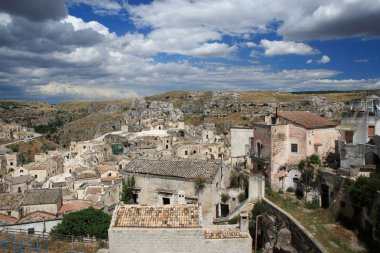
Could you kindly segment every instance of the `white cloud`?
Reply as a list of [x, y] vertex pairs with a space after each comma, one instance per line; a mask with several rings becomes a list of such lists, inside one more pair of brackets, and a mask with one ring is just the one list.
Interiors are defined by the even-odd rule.
[[323, 55], [319, 61], [317, 62], [320, 64], [325, 64], [329, 62], [330, 62], [330, 57], [326, 55]]
[[264, 39], [260, 41], [260, 46], [264, 48], [265, 50], [264, 54], [267, 56], [286, 55], [290, 54], [301, 55], [308, 55], [317, 53], [317, 50], [314, 49], [308, 45], [303, 43], [299, 43], [291, 41], [271, 41]]
[[253, 42], [248, 42], [247, 41], [246, 46], [250, 48], [255, 47], [257, 47], [257, 44]]
[[306, 62], [306, 64], [310, 64], [314, 61], [312, 59], [308, 59]]
[[5, 26], [6, 26], [10, 23], [11, 23], [12, 20], [10, 15], [6, 13], [1, 13], [0, 11], [0, 25]]
[[355, 62], [360, 63], [366, 63], [370, 60], [367, 58], [365, 59], [359, 59], [355, 60]]
[[57, 96], [70, 97], [80, 99], [105, 99], [120, 98], [124, 98], [137, 97], [137, 93], [130, 91], [132, 92], [121, 91], [117, 89], [114, 89], [106, 87], [93, 87], [83, 86], [76, 84], [65, 84], [52, 82], [45, 85], [36, 86], [32, 92], [36, 92], [36, 91], [40, 93], [44, 96]]

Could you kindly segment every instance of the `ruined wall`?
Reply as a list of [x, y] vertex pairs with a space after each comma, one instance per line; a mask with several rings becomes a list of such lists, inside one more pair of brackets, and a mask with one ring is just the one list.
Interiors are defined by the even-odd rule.
[[204, 232], [201, 228], [195, 229], [183, 228], [185, 229], [145, 229], [141, 228], [137, 229], [113, 228], [110, 228], [108, 232], [109, 236], [109, 245], [110, 253], [123, 253], [127, 251], [137, 253], [153, 253], [157, 252], [174, 253], [186, 253], [190, 252], [197, 253], [231, 253], [235, 252], [248, 253], [252, 253], [252, 238], [212, 239], [204, 239]]
[[184, 191], [186, 199], [194, 201], [198, 199], [202, 206], [202, 217], [205, 224], [212, 224], [216, 214], [216, 204], [220, 202], [220, 197], [217, 189], [223, 186], [222, 179], [219, 173], [215, 177], [215, 182], [205, 183], [205, 187], [202, 193], [198, 197], [196, 194], [194, 188], [194, 182], [183, 180], [176, 178], [160, 176], [155, 176], [138, 174], [126, 173], [125, 176], [125, 180], [129, 176], [134, 176], [135, 180], [135, 187], [141, 189], [138, 193], [138, 204], [145, 205], [163, 205], [163, 197], [170, 199], [170, 204], [176, 204], [177, 200], [178, 191]]
[[261, 202], [268, 208], [269, 212], [286, 223], [292, 235], [292, 244], [299, 252], [316, 253], [328, 253], [328, 251], [315, 239], [313, 235], [309, 232], [295, 219], [289, 214], [273, 203], [264, 197]]

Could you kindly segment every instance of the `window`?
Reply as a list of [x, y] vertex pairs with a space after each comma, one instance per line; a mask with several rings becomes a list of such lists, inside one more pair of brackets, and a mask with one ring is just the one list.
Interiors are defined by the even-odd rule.
[[9, 216], [11, 216], [11, 211], [8, 211], [7, 214]]
[[108, 173], [108, 177], [111, 177], [112, 175], [112, 173]]
[[21, 187], [18, 187], [18, 192], [21, 193]]
[[170, 205], [170, 198], [164, 197], [162, 197], [163, 205]]
[[13, 165], [13, 162], [10, 162], [10, 165]]
[[291, 146], [291, 152], [294, 153], [298, 153], [298, 144], [296, 144], [292, 143]]
[[37, 178], [37, 175], [36, 175], [33, 177]]
[[208, 139], [208, 135], [206, 135], [206, 139]]
[[33, 235], [34, 233], [34, 228], [28, 228], [28, 235]]
[[271, 124], [274, 125], [276, 124], [276, 117], [271, 117]]
[[23, 173], [23, 170], [20, 170], [20, 173]]
[[168, 149], [168, 145], [166, 145], [166, 149]]
[[186, 155], [188, 155], [188, 151], [186, 149], [185, 154]]
[[374, 137], [375, 133], [375, 127], [373, 126], [368, 126], [368, 138], [370, 138], [370, 139]]

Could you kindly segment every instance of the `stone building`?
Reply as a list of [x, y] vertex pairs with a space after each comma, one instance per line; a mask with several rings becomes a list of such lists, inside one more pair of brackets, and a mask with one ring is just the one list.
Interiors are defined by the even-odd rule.
[[0, 194], [0, 214], [19, 219], [20, 218], [18, 209], [21, 202], [24, 196], [20, 193], [7, 193], [5, 194]]
[[339, 133], [336, 128], [336, 124], [328, 120], [310, 112], [294, 111], [282, 111], [284, 112], [273, 113], [266, 116], [264, 124], [256, 124], [254, 127], [254, 134], [252, 146], [252, 157], [254, 169], [263, 172], [267, 179], [270, 186], [274, 189], [281, 189], [285, 190], [295, 182], [299, 181], [300, 173], [297, 169], [299, 162], [313, 154], [318, 154], [323, 161], [331, 153], [336, 153], [336, 142], [339, 138]]
[[339, 146], [341, 165], [342, 168], [346, 169], [350, 169], [354, 167], [366, 168], [364, 165], [374, 165], [379, 172], [380, 170], [380, 106], [380, 97], [374, 95], [370, 95], [361, 100], [355, 100], [351, 102], [351, 113], [343, 115], [340, 126], [339, 127], [341, 135]]
[[64, 172], [63, 167], [63, 158], [59, 157], [51, 157], [53, 158], [48, 158], [45, 160], [34, 162], [24, 165], [24, 168], [29, 171], [29, 174], [33, 176], [36, 180], [38, 182], [44, 182], [50, 177], [55, 176]]
[[6, 180], [8, 188], [8, 192], [13, 193], [24, 193], [26, 190], [34, 188], [35, 184], [35, 178], [28, 174], [29, 175], [24, 175], [16, 177], [7, 177]]
[[[229, 178], [229, 170], [221, 161], [209, 160], [202, 161], [192, 160], [153, 160], [135, 159], [125, 166], [125, 179], [134, 176], [135, 180], [135, 194], [134, 198], [136, 203], [148, 205], [171, 205], [179, 203], [200, 203], [202, 206], [202, 217], [205, 224], [212, 224], [214, 218], [220, 217], [221, 211], [221, 201], [219, 191], [225, 188]], [[195, 187], [196, 181], [200, 181], [203, 189], [197, 193]]]
[[128, 206], [119, 206], [114, 211], [110, 227], [108, 231], [110, 253], [121, 253], [127, 251], [137, 253], [186, 253], [190, 252], [197, 253], [230, 253], [234, 252], [247, 253], [252, 253], [252, 240], [248, 231], [248, 213], [241, 214], [240, 225], [213, 225], [207, 226], [202, 223], [202, 214], [201, 207], [194, 205], [158, 206], [142, 206], [130, 205]]
[[39, 211], [45, 212], [53, 214], [57, 214], [62, 205], [63, 201], [62, 196], [62, 189], [33, 189], [25, 191], [25, 196], [20, 204], [20, 208], [21, 216], [23, 217], [31, 213]]
[[251, 161], [250, 154], [252, 148], [253, 130], [252, 128], [244, 127], [234, 127], [230, 129], [231, 135], [230, 134], [231, 149], [231, 162], [233, 167], [238, 168], [250, 168], [252, 163]]

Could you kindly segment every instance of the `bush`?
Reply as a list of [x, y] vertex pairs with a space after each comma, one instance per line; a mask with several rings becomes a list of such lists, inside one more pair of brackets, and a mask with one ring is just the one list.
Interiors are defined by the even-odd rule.
[[90, 208], [75, 212], [69, 213], [64, 215], [62, 222], [54, 227], [53, 228], [50, 233], [53, 237], [56, 236], [58, 237], [62, 235], [71, 236], [93, 236], [99, 239], [107, 239], [108, 235], [108, 229], [111, 221], [111, 217], [107, 214], [100, 210], [95, 209], [90, 207]]
[[286, 191], [289, 192], [295, 192], [295, 189], [292, 187], [288, 187]]
[[135, 186], [135, 179], [133, 175], [132, 177], [128, 177], [127, 182], [126, 182], [124, 178], [122, 181], [122, 190], [121, 201], [126, 204], [132, 204], [134, 203], [133, 194], [133, 190]]
[[253, 218], [256, 218], [257, 215], [260, 215], [265, 213], [269, 211], [268, 210], [266, 206], [261, 202], [257, 202], [254, 206], [251, 212]]
[[318, 198], [313, 198], [313, 200], [309, 202], [306, 203], [306, 207], [309, 209], [316, 209], [320, 207]]
[[321, 162], [320, 158], [318, 154], [314, 154], [312, 155], [308, 158], [308, 162], [311, 164], [316, 165], [320, 165], [321, 163]]
[[375, 197], [378, 190], [380, 190], [380, 179], [376, 177], [359, 177], [349, 188], [349, 193], [351, 201], [357, 205], [370, 208], [371, 207]]
[[230, 186], [231, 188], [235, 188], [239, 187], [239, 176], [238, 171], [237, 173], [234, 169], [232, 172], [231, 170], [230, 179]]
[[283, 190], [279, 190], [278, 192], [279, 194], [283, 194], [284, 193]]
[[230, 198], [229, 194], [227, 193], [222, 193], [221, 196], [221, 200], [223, 203], [227, 202]]
[[238, 196], [239, 203], [240, 203], [246, 200], [247, 198], [245, 193], [243, 192], [241, 192]]
[[205, 184], [206, 180], [204, 176], [197, 176], [195, 180], [194, 185], [195, 193], [198, 195], [204, 190], [205, 186]]

